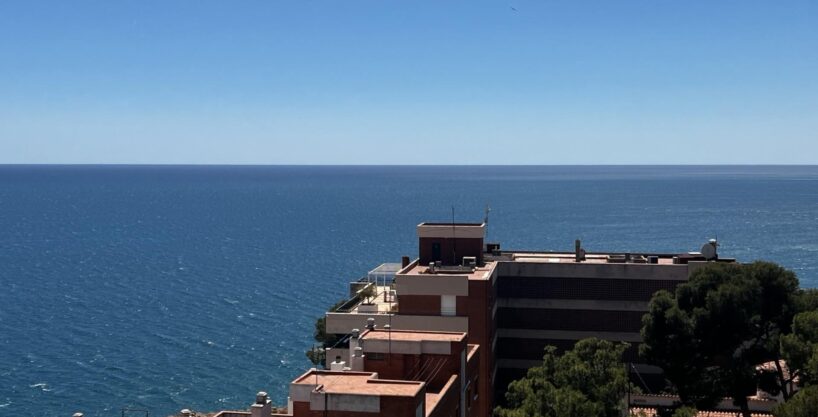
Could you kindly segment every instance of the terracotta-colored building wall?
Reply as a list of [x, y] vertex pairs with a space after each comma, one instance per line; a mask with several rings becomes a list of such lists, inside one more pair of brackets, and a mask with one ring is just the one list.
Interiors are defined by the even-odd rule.
[[293, 402], [293, 417], [383, 417], [387, 416], [402, 417], [415, 417], [415, 412], [418, 406], [425, 398], [425, 391], [422, 390], [419, 395], [413, 398], [406, 397], [380, 396], [380, 412], [376, 413], [333, 410], [311, 410], [309, 402]]
[[[381, 397], [381, 411], [380, 416], [397, 416], [414, 417], [416, 408], [425, 398], [425, 391], [421, 391], [420, 396], [415, 398], [397, 397], [393, 397], [385, 396]], [[337, 414], [338, 417], [347, 416], [344, 414]]]
[[[416, 368], [419, 358], [414, 355], [392, 354], [367, 354], [364, 360], [364, 371], [369, 372], [377, 372], [380, 379], [402, 380], [406, 378], [408, 372], [412, 369]], [[377, 355], [383, 359], [370, 359]]]
[[433, 295], [402, 295], [398, 294], [398, 302], [399, 314], [406, 315], [430, 315], [439, 316], [441, 313], [441, 297]]
[[[482, 397], [478, 396], [477, 400], [474, 402], [475, 386], [478, 386], [477, 390], [479, 390], [480, 379], [480, 350], [478, 350], [467, 363], [467, 374], [471, 387], [465, 394], [467, 397], [465, 402], [466, 406], [467, 416], [483, 416], [489, 414], [480, 414], [483, 413], [489, 413], [488, 405]], [[492, 391], [490, 386], [488, 391]]]
[[[429, 415], [429, 417], [460, 417], [459, 413], [460, 399], [459, 391], [461, 384], [460, 377], [450, 375], [447, 384], [451, 379], [451, 384], [443, 391], [440, 392], [440, 397], [434, 409]], [[430, 411], [427, 404], [427, 414]]]
[[496, 329], [492, 314], [495, 301], [496, 301], [495, 273], [489, 280], [469, 280], [469, 297], [457, 297], [457, 315], [469, 317], [468, 343], [480, 345], [482, 351], [478, 361], [479, 366], [478, 393], [478, 402], [475, 415], [480, 416], [489, 416], [493, 401], [493, 391], [491, 387], [491, 378], [494, 365], [492, 347], [492, 342]]
[[[451, 342], [451, 355], [422, 354], [418, 355], [391, 353], [384, 354], [380, 353], [375, 355], [371, 354], [365, 355], [364, 368], [365, 372], [377, 372], [380, 379], [410, 380], [422, 380], [428, 384], [429, 389], [436, 390], [443, 386], [452, 375], [460, 375], [460, 364], [461, 353], [466, 347], [465, 341], [461, 343]], [[376, 356], [380, 359], [370, 359]]]

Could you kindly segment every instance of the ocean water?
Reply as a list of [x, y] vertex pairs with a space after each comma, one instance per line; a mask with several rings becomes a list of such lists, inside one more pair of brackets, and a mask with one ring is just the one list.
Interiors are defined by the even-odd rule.
[[449, 221], [453, 206], [458, 221], [480, 221], [490, 205], [489, 240], [501, 242], [503, 248], [571, 250], [577, 237], [588, 250], [684, 252], [697, 249], [709, 238], [718, 236], [721, 255], [745, 261], [765, 258], [795, 270], [805, 287], [818, 287], [818, 167], [721, 166], [643, 167], [264, 167], [0, 166], [0, 416], [58, 416], [84, 410], [87, 416], [118, 416], [122, 407], [149, 409], [152, 416], [164, 416], [186, 407], [201, 411], [247, 407], [258, 390], [268, 390], [279, 404], [285, 400], [288, 382], [310, 366], [303, 353], [312, 343], [313, 320], [347, 292], [346, 284], [380, 263], [416, 253], [415, 225], [422, 221]]

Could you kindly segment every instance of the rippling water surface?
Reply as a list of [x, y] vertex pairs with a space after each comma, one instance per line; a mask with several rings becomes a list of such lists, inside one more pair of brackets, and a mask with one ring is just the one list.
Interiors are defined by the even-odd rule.
[[491, 205], [489, 240], [501, 242], [504, 248], [570, 250], [578, 237], [588, 250], [684, 252], [698, 249], [707, 238], [719, 236], [722, 255], [746, 260], [768, 259], [797, 271], [803, 286], [818, 287], [818, 167], [254, 167], [0, 166], [0, 416], [56, 416], [83, 410], [87, 416], [116, 416], [122, 407], [148, 408], [157, 417], [183, 409], [211, 410], [246, 407], [262, 388], [283, 403], [288, 382], [310, 365], [302, 352], [311, 345], [314, 318], [346, 293], [346, 283], [381, 262], [416, 253], [415, 224], [425, 220], [449, 220], [453, 205], [459, 221], [480, 221], [486, 204]]

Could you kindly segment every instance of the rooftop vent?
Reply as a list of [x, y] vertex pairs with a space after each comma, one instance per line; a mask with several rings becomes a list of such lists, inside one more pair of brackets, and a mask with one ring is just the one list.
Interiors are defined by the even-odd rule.
[[345, 361], [341, 361], [341, 356], [336, 356], [335, 361], [333, 361], [330, 365], [330, 370], [333, 371], [344, 371], [344, 369], [346, 365]]

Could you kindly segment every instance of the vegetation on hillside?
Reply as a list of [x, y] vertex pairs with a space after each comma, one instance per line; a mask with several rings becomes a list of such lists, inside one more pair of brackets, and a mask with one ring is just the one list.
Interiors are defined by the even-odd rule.
[[627, 374], [622, 364], [622, 356], [628, 344], [617, 344], [607, 341], [592, 338], [579, 341], [572, 350], [560, 355], [556, 354], [556, 348], [550, 346], [546, 348], [542, 365], [529, 369], [526, 377], [511, 383], [506, 394], [508, 406], [496, 408], [495, 414], [500, 417], [620, 417], [626, 404], [624, 400], [629, 384]]
[[[711, 263], [695, 271], [688, 282], [678, 286], [674, 292], [660, 291], [655, 294], [643, 319], [641, 355], [644, 361], [662, 367], [673, 392], [681, 397], [682, 407], [669, 411], [675, 417], [694, 415], [696, 409], [709, 409], [724, 397], [731, 397], [743, 416], [750, 417], [747, 397], [760, 388], [785, 400], [774, 412], [777, 417], [818, 417], [818, 290], [802, 290], [793, 272], [770, 262], [756, 262], [748, 264]], [[495, 409], [497, 417], [540, 416], [544, 417], [619, 416], [625, 406], [623, 399], [629, 383], [621, 360], [624, 346], [594, 339], [587, 339], [577, 343], [574, 349], [560, 356], [553, 347], [547, 347], [542, 365], [529, 370], [527, 376], [510, 384], [506, 395], [508, 406]]]
[[[314, 326], [314, 340], [319, 343], [311, 348], [311, 349], [305, 352], [308, 359], [315, 365], [326, 366], [326, 360], [325, 349], [333, 347], [340, 339], [334, 334], [328, 334], [326, 331], [326, 316], [323, 315], [317, 319]], [[329, 312], [337, 311], [338, 308], [346, 302], [346, 300], [340, 300], [328, 309]]]
[[[754, 394], [758, 387], [788, 400], [793, 397], [793, 381], [797, 378], [808, 378], [811, 371], [809, 367], [813, 333], [811, 329], [818, 321], [810, 310], [814, 309], [815, 292], [800, 290], [795, 274], [773, 263], [756, 262], [749, 264], [709, 264], [693, 273], [689, 281], [677, 287], [675, 293], [660, 291], [655, 294], [643, 321], [641, 354], [646, 361], [661, 367], [684, 404], [703, 409], [713, 406], [720, 398], [731, 397], [744, 416], [751, 416], [746, 396]], [[759, 369], [758, 364], [771, 363], [769, 367]]]

